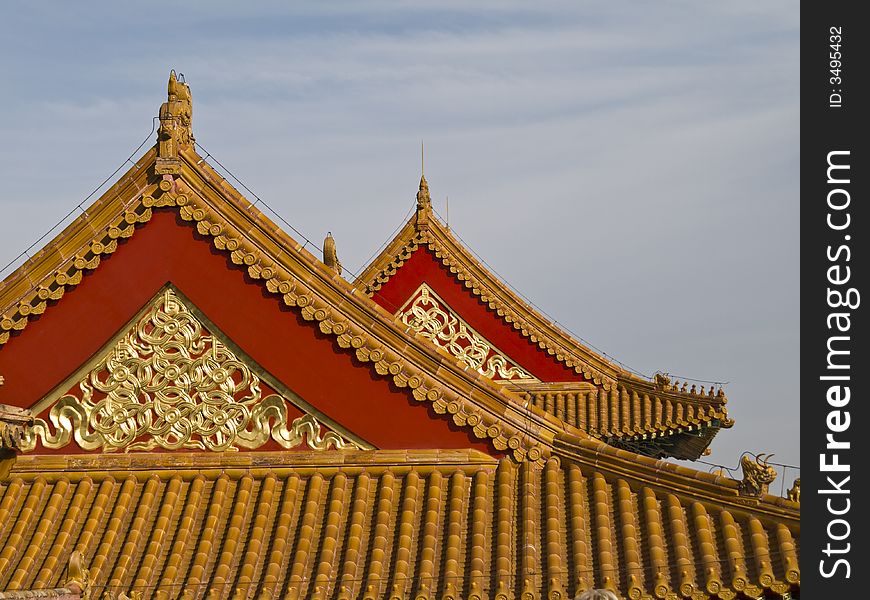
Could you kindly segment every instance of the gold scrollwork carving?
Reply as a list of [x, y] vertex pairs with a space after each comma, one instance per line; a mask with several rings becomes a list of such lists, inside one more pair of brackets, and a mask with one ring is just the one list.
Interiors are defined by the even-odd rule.
[[483, 337], [459, 319], [447, 305], [434, 292], [428, 285], [422, 284], [397, 315], [401, 322], [423, 337], [444, 349], [480, 374], [497, 381], [517, 381], [532, 382], [538, 380], [498, 350]]
[[184, 448], [217, 451], [258, 448], [272, 439], [286, 449], [304, 445], [317, 450], [358, 446], [332, 430], [324, 432], [316, 418], [310, 413], [289, 422], [285, 399], [275, 394], [262, 398], [260, 378], [225, 345], [207, 332], [194, 314], [184, 305], [171, 288], [167, 288], [136, 323], [79, 383], [79, 394], [65, 394], [49, 410], [49, 422], [36, 418], [22, 445], [25, 451], [34, 449], [38, 438], [46, 448], [62, 448], [73, 440], [84, 450], [123, 451]]

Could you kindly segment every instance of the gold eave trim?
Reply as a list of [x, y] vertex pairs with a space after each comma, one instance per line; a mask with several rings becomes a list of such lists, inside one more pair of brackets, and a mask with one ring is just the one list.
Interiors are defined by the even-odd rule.
[[493, 276], [460, 245], [433, 214], [427, 214], [426, 227], [417, 229], [417, 215], [413, 216], [381, 254], [371, 262], [353, 284], [371, 296], [394, 274], [419, 246], [427, 247], [471, 293], [475, 295], [504, 321], [561, 363], [608, 389], [616, 383], [616, 379], [626, 373], [622, 369], [584, 346], [541, 317], [537, 312]]
[[467, 449], [375, 450], [336, 449], [326, 453], [318, 451], [297, 451], [188, 452], [180, 454], [151, 453], [71, 455], [21, 455], [12, 471], [15, 476], [27, 480], [42, 477], [49, 482], [77, 475], [94, 477], [94, 473], [120, 472], [144, 480], [156, 476], [162, 479], [170, 479], [178, 475], [185, 479], [193, 479], [200, 475], [219, 474], [228, 470], [267, 474], [288, 474], [308, 475], [325, 470], [334, 474], [339, 472], [380, 474], [388, 471], [399, 474], [428, 467], [436, 471], [451, 466], [470, 475], [481, 469], [495, 471], [499, 460], [477, 450]]

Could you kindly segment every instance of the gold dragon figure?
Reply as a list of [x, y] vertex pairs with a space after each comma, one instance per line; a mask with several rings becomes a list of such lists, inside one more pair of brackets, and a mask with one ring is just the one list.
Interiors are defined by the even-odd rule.
[[787, 491], [787, 495], [788, 499], [794, 502], [800, 503], [800, 476], [794, 480], [793, 487]]
[[756, 454], [754, 461], [750, 454], [744, 454], [741, 459], [740, 463], [743, 471], [743, 478], [740, 484], [740, 491], [743, 495], [752, 496], [760, 496], [768, 493], [768, 486], [777, 478], [777, 472], [766, 461], [774, 455]]

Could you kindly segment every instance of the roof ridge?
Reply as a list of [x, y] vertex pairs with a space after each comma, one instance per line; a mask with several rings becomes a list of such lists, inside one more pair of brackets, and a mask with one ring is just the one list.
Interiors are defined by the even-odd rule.
[[789, 519], [800, 522], [800, 504], [783, 497], [766, 493], [755, 495], [742, 493], [741, 481], [719, 474], [715, 474], [695, 469], [664, 460], [658, 460], [615, 447], [594, 438], [572, 439], [569, 434], [553, 440], [556, 454], [567, 460], [596, 467], [613, 476], [630, 479], [655, 489], [677, 493], [704, 502], [714, 502], [718, 505], [731, 507], [737, 510], [760, 512], [771, 517]]
[[[109, 227], [106, 232], [109, 241], [96, 248], [92, 247], [94, 240], [95, 231], [107, 228], [107, 222], [115, 217], [118, 207], [112, 202], [129, 193], [131, 187], [140, 190], [145, 187], [148, 176], [148, 166], [153, 164], [156, 154], [156, 146], [150, 149], [105, 192], [36, 253], [0, 281], [0, 347], [9, 338], [3, 336], [11, 330], [19, 330], [24, 327], [9, 312], [20, 298], [40, 285], [53, 265], [56, 271], [60, 265], [68, 262], [89, 265], [99, 265], [99, 255], [113, 253], [116, 245], [111, 242], [130, 236], [134, 224], [141, 215], [130, 216], [131, 222], [116, 223], [116, 229]], [[51, 285], [49, 296], [41, 290], [39, 296], [40, 301], [24, 314], [18, 315], [39, 314], [45, 308], [38, 306], [45, 301], [59, 299], [66, 285], [74, 285], [70, 280], [77, 276], [66, 270], [57, 285]], [[121, 207], [125, 209], [135, 204], [137, 200], [130, 200]], [[88, 221], [90, 230], [83, 232], [82, 221]], [[12, 323], [6, 322], [5, 319], [12, 319]]]

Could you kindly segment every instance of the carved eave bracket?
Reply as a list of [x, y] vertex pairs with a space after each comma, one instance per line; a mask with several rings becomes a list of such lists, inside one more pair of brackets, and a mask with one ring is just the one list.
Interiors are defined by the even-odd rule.
[[168, 85], [168, 99], [160, 106], [159, 117], [160, 124], [158, 131], [158, 153], [155, 170], [158, 175], [179, 174], [181, 165], [178, 153], [180, 148], [192, 145], [195, 141], [192, 131], [192, 102], [189, 86], [184, 82], [183, 75], [180, 81], [174, 70], [170, 74]]
[[[26, 435], [26, 429], [33, 423], [33, 417], [29, 411], [15, 407], [0, 404], [0, 482], [6, 478], [14, 463], [17, 453], [21, 452]], [[0, 377], [0, 385], [2, 385], [2, 377]]]

